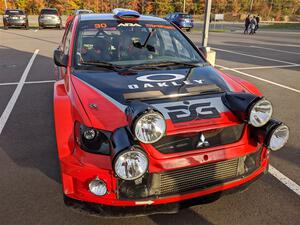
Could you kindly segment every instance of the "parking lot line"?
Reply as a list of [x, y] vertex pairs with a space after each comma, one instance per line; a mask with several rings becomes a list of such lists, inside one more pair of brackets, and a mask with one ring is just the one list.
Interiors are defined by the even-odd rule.
[[[229, 69], [233, 70], [231, 69], [240, 70], [249, 70], [262, 69], [266, 69], [281, 68], [297, 67], [299, 67], [300, 65], [300, 64], [296, 64], [292, 65], [286, 65], [270, 66], [263, 66], [245, 67], [229, 68]], [[223, 70], [225, 69], [220, 69]]]
[[27, 77], [31, 67], [39, 51], [39, 49], [36, 49], [33, 54], [27, 65], [15, 90], [6, 107], [0, 118], [0, 136], [6, 123], [9, 117], [18, 98], [24, 85], [25, 81]]
[[[42, 80], [40, 81], [28, 81], [23, 83], [26, 84], [36, 84], [49, 83], [53, 83], [56, 81], [54, 80]], [[8, 83], [0, 83], [0, 86], [7, 86], [14, 85], [18, 85], [19, 82], [10, 82]]]
[[225, 70], [229, 70], [245, 76], [246, 76], [262, 81], [270, 84], [284, 88], [297, 93], [300, 93], [300, 90], [284, 85], [278, 83], [265, 79], [249, 74], [235, 69], [231, 69], [227, 67], [219, 65], [216, 65], [216, 66], [221, 68]]
[[269, 173], [279, 180], [279, 181], [285, 185], [290, 189], [296, 193], [296, 194], [300, 196], [300, 186], [293, 181], [289, 178], [287, 177], [275, 168], [274, 167], [270, 165], [269, 168]]
[[293, 65], [296, 64], [291, 62], [279, 60], [270, 58], [264, 57], [253, 55], [243, 53], [234, 51], [228, 50], [217, 48], [211, 48], [218, 51], [221, 51], [234, 54], [250, 57], [258, 59], [262, 59], [270, 61], [283, 63], [286, 64]]
[[251, 46], [249, 47], [263, 49], [273, 51], [285, 53], [292, 54], [300, 55], [300, 53], [299, 52], [295, 52], [282, 50], [270, 48], [257, 46]]

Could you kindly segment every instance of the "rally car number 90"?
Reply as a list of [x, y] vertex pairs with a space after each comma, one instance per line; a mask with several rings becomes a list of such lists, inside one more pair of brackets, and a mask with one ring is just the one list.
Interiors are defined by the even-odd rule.
[[60, 160], [63, 191], [65, 202], [68, 206], [79, 207], [101, 215], [149, 214], [153, 213], [176, 212], [184, 203], [203, 197], [246, 186], [268, 170], [270, 152], [280, 149], [288, 142], [289, 130], [285, 124], [272, 118], [273, 108], [271, 102], [264, 97], [255, 86], [241, 79], [221, 72], [211, 66], [196, 46], [174, 25], [161, 18], [140, 15], [134, 11], [117, 9], [111, 14], [84, 14], [75, 16], [69, 22], [61, 43], [54, 53], [57, 80], [54, 89], [54, 112], [58, 154]]

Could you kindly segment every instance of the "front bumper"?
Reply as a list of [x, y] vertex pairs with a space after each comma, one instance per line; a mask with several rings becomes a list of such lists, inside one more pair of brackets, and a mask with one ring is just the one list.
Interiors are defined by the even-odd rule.
[[[185, 168], [185, 164], [191, 168], [203, 165], [204, 164], [209, 165], [209, 160], [205, 164], [199, 159], [203, 156], [211, 160], [212, 162], [224, 161], [236, 158], [240, 158], [244, 156], [259, 152], [260, 161], [256, 168], [248, 173], [238, 176], [233, 179], [226, 180], [207, 186], [200, 187], [196, 189], [178, 193], [173, 193], [162, 195], [150, 195], [147, 197], [138, 197], [134, 198], [130, 197], [126, 198], [120, 194], [118, 179], [114, 174], [112, 169], [110, 156], [98, 155], [91, 154], [76, 148], [72, 154], [61, 159], [61, 165], [64, 194], [69, 198], [81, 201], [99, 204], [109, 206], [142, 206], [157, 205], [169, 203], [173, 203], [209, 195], [213, 193], [220, 192], [240, 186], [254, 179], [265, 171], [269, 161], [267, 149], [261, 145], [253, 146], [247, 145], [231, 147], [218, 152], [206, 152], [188, 156], [168, 159], [159, 160], [150, 157], [150, 173], [157, 174], [176, 169], [174, 168], [170, 169], [176, 160], [177, 167], [181, 164]], [[96, 177], [98, 177], [107, 184], [108, 193], [102, 197], [96, 196], [88, 190], [88, 183]]]
[[64, 195], [64, 201], [67, 206], [78, 211], [79, 212], [97, 216], [106, 217], [129, 217], [144, 216], [156, 214], [173, 214], [177, 213], [182, 209], [197, 205], [205, 204], [213, 202], [217, 200], [221, 197], [225, 195], [231, 194], [242, 191], [248, 188], [248, 187], [262, 176], [268, 172], [268, 166], [261, 171], [263, 172], [259, 172], [257, 176], [256, 173], [251, 179], [247, 179], [243, 184], [227, 189], [203, 196], [171, 203], [155, 205], [133, 206], [112, 206], [77, 200]]

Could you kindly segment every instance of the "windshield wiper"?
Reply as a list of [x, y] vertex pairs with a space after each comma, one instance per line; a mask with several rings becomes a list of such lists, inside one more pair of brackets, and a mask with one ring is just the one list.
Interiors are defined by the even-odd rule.
[[189, 62], [170, 61], [169, 61], [162, 61], [164, 62], [151, 63], [140, 65], [129, 66], [130, 69], [135, 69], [150, 68], [154, 68], [161, 67], [182, 65], [185, 66], [192, 68], [193, 67], [204, 66], [208, 65], [207, 63]]
[[95, 66], [104, 68], [113, 70], [114, 71], [118, 72], [123, 68], [121, 67], [111, 63], [99, 61], [100, 62], [96, 61], [89, 61], [87, 62], [82, 62], [79, 64], [86, 65]]

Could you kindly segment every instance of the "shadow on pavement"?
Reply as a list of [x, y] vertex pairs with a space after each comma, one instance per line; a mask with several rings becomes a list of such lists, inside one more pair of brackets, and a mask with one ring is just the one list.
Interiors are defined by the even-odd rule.
[[190, 208], [180, 211], [178, 214], [166, 215], [156, 215], [150, 216], [148, 217], [158, 225], [174, 225], [178, 224], [182, 225], [186, 224], [193, 225], [214, 225], [202, 216], [200, 215]]
[[[21, 93], [0, 136], [1, 150], [5, 152], [18, 166], [23, 167], [35, 168], [39, 170], [44, 174], [57, 182], [60, 182], [59, 163], [57, 154], [55, 134], [54, 130], [53, 111], [53, 83], [49, 83], [48, 84], [32, 85], [28, 84], [24, 85]], [[9, 48], [4, 49], [0, 48], [0, 55], [4, 55], [3, 50], [10, 55], [17, 55], [25, 58], [26, 59], [31, 57], [32, 53], [17, 50]], [[39, 57], [44, 61], [48, 61], [49, 64], [53, 64], [52, 59], [39, 55]], [[40, 73], [49, 73], [49, 71], [44, 71], [42, 67]], [[5, 163], [0, 158], [0, 163]], [[27, 78], [27, 81], [30, 76], [30, 71]], [[34, 64], [39, 63], [36, 60]], [[21, 77], [22, 73], [18, 75]], [[5, 74], [1, 74], [3, 77]]]

